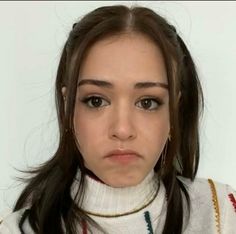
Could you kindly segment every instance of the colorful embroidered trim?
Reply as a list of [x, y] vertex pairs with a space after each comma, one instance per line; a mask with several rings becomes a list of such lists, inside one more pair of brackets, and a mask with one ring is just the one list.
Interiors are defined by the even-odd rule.
[[235, 213], [236, 211], [236, 199], [235, 199], [233, 194], [231, 193], [227, 195], [229, 196], [227, 197], [229, 197], [231, 202], [232, 202], [234, 209]]
[[83, 234], [87, 234], [87, 224], [85, 220], [82, 221], [82, 226]]
[[217, 195], [216, 189], [214, 183], [211, 179], [208, 179], [208, 181], [210, 185], [212, 193], [212, 199], [215, 212], [215, 217], [216, 225], [217, 233], [219, 234], [221, 233], [220, 229], [221, 231], [220, 218], [220, 212], [218, 200]]
[[148, 211], [144, 212], [144, 214], [145, 220], [147, 224], [147, 228], [149, 232], [147, 233], [149, 234], [153, 234], [153, 231], [151, 222], [150, 215], [149, 211]]

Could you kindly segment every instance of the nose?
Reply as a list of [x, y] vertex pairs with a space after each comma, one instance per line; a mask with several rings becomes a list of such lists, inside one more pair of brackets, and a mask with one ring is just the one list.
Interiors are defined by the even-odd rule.
[[113, 112], [112, 116], [111, 117], [109, 132], [109, 136], [111, 139], [115, 139], [121, 141], [125, 141], [134, 139], [137, 135], [135, 126], [134, 117], [130, 110], [120, 109], [118, 110]]

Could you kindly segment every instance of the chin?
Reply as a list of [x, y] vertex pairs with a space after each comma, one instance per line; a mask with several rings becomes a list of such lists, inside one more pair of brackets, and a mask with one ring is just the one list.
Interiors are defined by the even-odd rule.
[[135, 177], [131, 178], [120, 178], [120, 180], [114, 179], [116, 180], [109, 180], [107, 184], [112, 187], [119, 188], [129, 187], [138, 185], [142, 180], [142, 178], [138, 177]]

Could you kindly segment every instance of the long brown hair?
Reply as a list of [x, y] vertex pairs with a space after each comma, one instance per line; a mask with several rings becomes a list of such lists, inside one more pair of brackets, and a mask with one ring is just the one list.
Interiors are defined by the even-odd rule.
[[[57, 71], [55, 97], [60, 135], [58, 148], [52, 158], [41, 166], [28, 172], [32, 175], [16, 203], [14, 212], [30, 204], [30, 209], [25, 210], [18, 226], [24, 234], [23, 225], [27, 218], [35, 233], [43, 234], [47, 233], [58, 234], [65, 232], [71, 234], [76, 234], [76, 226], [86, 220], [92, 226], [100, 227], [94, 221], [81, 210], [79, 206], [71, 196], [70, 190], [77, 171], [81, 170], [81, 177], [79, 187], [76, 195], [77, 199], [82, 202], [84, 191], [84, 178], [86, 170], [82, 156], [77, 146], [73, 122], [75, 99], [79, 74], [82, 61], [91, 46], [98, 41], [110, 36], [136, 32], [148, 36], [161, 50], [166, 68], [169, 87], [169, 100], [171, 135], [171, 140], [168, 145], [165, 165], [162, 169], [161, 177], [165, 186], [168, 200], [167, 213], [163, 234], [173, 233], [180, 234], [183, 230], [183, 221], [184, 213], [182, 196], [186, 198], [189, 209], [190, 201], [187, 190], [178, 176], [185, 177], [194, 180], [197, 172], [199, 161], [199, 134], [198, 129], [200, 112], [203, 105], [203, 96], [194, 62], [185, 44], [176, 31], [175, 27], [169, 24], [167, 20], [152, 10], [141, 6], [135, 6], [129, 7], [121, 5], [100, 7], [87, 14], [74, 25], [64, 46]], [[61, 90], [63, 86], [67, 87], [67, 100], [65, 106]], [[160, 172], [161, 164], [160, 159], [153, 170]], [[188, 218], [190, 213], [188, 208]]]

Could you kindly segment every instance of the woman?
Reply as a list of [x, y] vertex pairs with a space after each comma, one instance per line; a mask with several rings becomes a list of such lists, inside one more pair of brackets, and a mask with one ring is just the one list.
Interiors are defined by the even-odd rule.
[[235, 193], [230, 186], [204, 179], [195, 178], [197, 172], [199, 159], [199, 148], [198, 123], [203, 103], [202, 92], [193, 60], [186, 46], [172, 25], [152, 10], [142, 7], [128, 7], [119, 5], [98, 8], [84, 16], [79, 22], [75, 23], [62, 52], [56, 79], [56, 99], [60, 137], [59, 146], [54, 156], [42, 166], [31, 172], [33, 176], [17, 201], [13, 212], [1, 220], [0, 233], [56, 233], [123, 233], [167, 233], [235, 233], [233, 226], [236, 220], [236, 210]]

